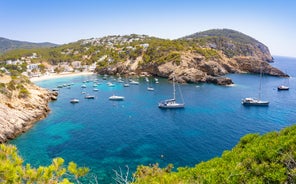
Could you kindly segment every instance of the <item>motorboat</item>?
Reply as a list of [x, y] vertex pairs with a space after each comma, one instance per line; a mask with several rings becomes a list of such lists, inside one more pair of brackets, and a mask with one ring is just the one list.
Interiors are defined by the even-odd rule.
[[79, 99], [74, 98], [70, 100], [70, 103], [79, 103]]
[[269, 105], [269, 101], [264, 101], [257, 99], [249, 97], [242, 99], [242, 104], [248, 106], [267, 106]]
[[125, 99], [124, 98], [123, 96], [119, 96], [113, 95], [109, 97], [109, 100], [117, 101], [121, 101]]

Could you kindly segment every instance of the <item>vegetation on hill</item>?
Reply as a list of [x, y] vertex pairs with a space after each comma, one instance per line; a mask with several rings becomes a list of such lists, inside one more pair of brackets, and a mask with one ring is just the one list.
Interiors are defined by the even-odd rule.
[[88, 173], [89, 169], [84, 167], [78, 167], [74, 162], [70, 162], [66, 167], [64, 164], [64, 160], [61, 158], [57, 158], [53, 159], [51, 164], [48, 166], [40, 166], [37, 168], [32, 167], [30, 164], [23, 164], [23, 159], [18, 155], [16, 146], [10, 145], [0, 144], [0, 183], [9, 183], [13, 184], [28, 183], [28, 184], [33, 183], [46, 183], [55, 184], [59, 183], [64, 184], [69, 184], [74, 182], [79, 183], [79, 178], [83, 177]]
[[[39, 75], [46, 72], [62, 72], [85, 71], [89, 70], [94, 71], [100, 74], [119, 75], [141, 74], [143, 73], [156, 76], [171, 78], [170, 75], [174, 73], [178, 82], [210, 82], [223, 85], [232, 84], [231, 79], [222, 76], [229, 73], [241, 73], [248, 72], [255, 73], [262, 62], [271, 62], [273, 59], [268, 49], [265, 45], [250, 37], [242, 33], [233, 30], [223, 29], [217, 29], [198, 33], [174, 40], [163, 39], [141, 35], [134, 34], [122, 36], [115, 35], [98, 38], [91, 38], [59, 46], [48, 48], [21, 49], [9, 51], [0, 56], [0, 68], [10, 61], [21, 59], [29, 64], [37, 64], [39, 68], [34, 71], [27, 71], [27, 75]], [[288, 76], [282, 72], [267, 64], [266, 67], [269, 75], [280, 76]], [[215, 82], [217, 77], [221, 78], [220, 82]], [[26, 58], [31, 59], [28, 63]], [[244, 61], [250, 61], [250, 64]], [[33, 52], [35, 57], [33, 59]]]
[[135, 183], [166, 183], [170, 184], [191, 183], [259, 183], [296, 183], [296, 125], [294, 125], [277, 132], [271, 132], [264, 135], [254, 134], [249, 134], [241, 138], [238, 144], [231, 151], [224, 151], [221, 157], [214, 158], [206, 162], [202, 162], [194, 167], [181, 167], [176, 170], [178, 171], [172, 171], [173, 166], [169, 165], [165, 168], [159, 168], [157, 164], [150, 166], [138, 166], [137, 170], [134, 174], [135, 179]]
[[[13, 97], [23, 98], [27, 98], [30, 94], [30, 93], [26, 87], [26, 84], [30, 84], [31, 83], [29, 79], [27, 77], [23, 76], [22, 77], [18, 76], [9, 77], [10, 79], [8, 83], [0, 83], [0, 94], [2, 94], [9, 98], [12, 98], [14, 93], [16, 95]], [[1, 73], [0, 76], [1, 77], [2, 77]], [[6, 77], [8, 77], [7, 75]]]
[[[197, 43], [201, 46], [205, 47], [209, 47], [215, 49], [222, 50], [225, 55], [230, 58], [237, 56], [248, 56], [263, 55], [255, 52], [257, 49], [264, 54], [269, 54], [269, 49], [263, 44], [251, 37], [240, 32], [234, 30], [228, 29], [213, 29], [206, 31], [200, 32], [189, 35], [180, 39], [190, 40], [189, 41]], [[272, 57], [263, 57], [266, 61], [270, 62], [272, 61]]]
[[[94, 38], [75, 42], [55, 47], [31, 49], [30, 50], [20, 49], [8, 52], [1, 56], [0, 60], [15, 59], [32, 54], [30, 53], [35, 52], [41, 57], [39, 60], [47, 61], [51, 64], [57, 64], [62, 62], [81, 61], [86, 64], [90, 64], [98, 61], [100, 67], [107, 66], [129, 60], [134, 60], [142, 55], [144, 64], [151, 63], [162, 63], [174, 60], [179, 61], [178, 53], [188, 51], [196, 51], [200, 54], [208, 59], [211, 58], [221, 58], [217, 52], [218, 50], [222, 50], [225, 55], [229, 57], [244, 55], [245, 56], [250, 56], [254, 55], [254, 44], [261, 48], [267, 47], [256, 40], [242, 33], [233, 30], [223, 29], [215, 29], [207, 31], [193, 34], [185, 37], [181, 39], [173, 40], [162, 39], [143, 35], [135, 35], [135, 34], [124, 36], [109, 36], [101, 38]], [[269, 52], [267, 48], [262, 52]], [[206, 48], [208, 50], [202, 50]]]
[[57, 45], [52, 43], [47, 42], [41, 43], [35, 43], [23, 41], [20, 41], [12, 40], [0, 37], [0, 54], [10, 50], [19, 49], [28, 49], [35, 48], [48, 47], [52, 47]]
[[235, 42], [248, 43], [252, 44], [253, 43], [259, 43], [258, 41], [251, 37], [240, 32], [234, 30], [228, 29], [212, 29], [210, 30], [209, 30], [192, 34], [192, 35], [185, 36], [184, 38], [196, 38], [213, 37], [222, 37], [231, 39], [235, 41]]

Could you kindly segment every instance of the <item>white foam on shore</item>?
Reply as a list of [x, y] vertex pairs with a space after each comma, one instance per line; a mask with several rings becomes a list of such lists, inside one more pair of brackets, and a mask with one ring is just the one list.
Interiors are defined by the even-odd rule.
[[87, 75], [92, 75], [95, 73], [91, 72], [81, 72], [77, 73], [65, 73], [55, 74], [45, 75], [38, 77], [34, 77], [30, 78], [31, 82], [36, 82], [45, 80], [49, 80], [54, 79], [66, 77], [78, 76]]

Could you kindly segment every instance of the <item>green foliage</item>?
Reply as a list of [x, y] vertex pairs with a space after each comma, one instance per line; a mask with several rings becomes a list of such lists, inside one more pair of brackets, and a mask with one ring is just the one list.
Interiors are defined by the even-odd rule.
[[26, 89], [25, 84], [30, 84], [31, 82], [27, 77], [23, 76], [11, 76], [11, 80], [8, 84], [0, 83], [0, 93], [4, 94], [8, 97], [10, 98], [14, 90], [15, 91], [18, 93], [18, 98], [27, 98], [30, 94], [30, 92]]
[[30, 92], [23, 86], [20, 87], [20, 88], [18, 97], [21, 98], [27, 98], [30, 94]]
[[221, 58], [219, 54], [216, 50], [207, 48], [196, 48], [195, 51], [200, 54], [204, 56], [206, 59], [206, 60], [213, 59], [217, 59]]
[[74, 178], [75, 182], [79, 183], [79, 179], [87, 174], [89, 170], [83, 167], [77, 167], [76, 163], [70, 162], [67, 168], [64, 165], [64, 160], [61, 158], [57, 158], [53, 159], [51, 164], [48, 166], [41, 166], [37, 168], [33, 168], [30, 164], [23, 165], [23, 159], [18, 155], [16, 146], [11, 145], [0, 144], [0, 183], [10, 183], [14, 184], [19, 183], [45, 183], [58, 184], [56, 183], [67, 184], [72, 183], [70, 178]]
[[152, 39], [147, 42], [148, 44], [149, 42], [149, 46], [147, 50], [147, 51], [144, 52], [143, 57], [144, 64], [151, 63], [155, 63], [159, 64], [167, 62], [172, 61], [179, 65], [181, 61], [181, 57], [180, 52], [183, 51], [187, 50], [190, 48], [186, 41], [180, 40], [170, 40], [156, 39]]
[[228, 29], [212, 29], [205, 31], [196, 33], [185, 37], [186, 38], [196, 38], [213, 37], [222, 37], [231, 39], [235, 41], [236, 42], [244, 43], [248, 44], [250, 43], [259, 42], [253, 38], [242, 33], [234, 30]]
[[7, 89], [11, 91], [16, 90], [16, 84], [15, 80], [12, 80], [8, 83], [7, 88]]
[[[33, 52], [38, 54], [39, 58], [33, 59], [32, 62], [47, 62], [53, 65], [57, 65], [63, 62], [69, 63], [73, 61], [80, 61], [84, 65], [90, 65], [98, 61], [98, 69], [102, 69], [109, 67], [118, 63], [136, 59], [142, 56], [143, 60], [140, 64], [144, 67], [146, 65], [154, 65], [156, 66], [168, 62], [173, 62], [177, 65], [179, 65], [181, 61], [181, 54], [190, 52], [194, 52], [203, 55], [206, 60], [213, 59], [220, 59], [224, 55], [229, 58], [237, 56], [256, 56], [258, 51], [264, 53], [268, 52], [268, 48], [264, 45], [252, 38], [237, 31], [225, 29], [216, 29], [198, 33], [185, 37], [182, 39], [173, 40], [163, 39], [141, 35], [115, 36], [109, 36], [94, 40], [83, 40], [59, 46], [48, 48], [39, 48], [24, 50], [26, 49], [9, 51], [0, 56], [0, 60], [14, 59], [18, 59], [22, 56], [30, 56]], [[20, 68], [11, 68], [9, 71], [16, 75], [24, 71], [25, 67], [23, 66]], [[103, 61], [105, 56], [109, 61]], [[42, 73], [44, 68], [40, 65]]]
[[296, 182], [296, 130], [296, 125], [284, 129], [279, 132], [274, 132], [268, 133], [262, 136], [258, 134], [249, 134], [241, 138], [240, 142], [230, 151], [225, 151], [220, 158], [215, 158], [199, 164], [192, 168], [180, 167], [177, 172], [166, 172], [166, 169], [159, 168], [158, 165], [148, 166], [139, 166], [134, 175], [136, 179], [134, 183], [215, 183], [292, 183]]
[[257, 51], [259, 47], [259, 50], [265, 54], [266, 53], [270, 54], [269, 53], [268, 48], [264, 45], [256, 40], [248, 36], [238, 32], [231, 30], [212, 30], [208, 32], [203, 32], [195, 34], [185, 37], [190, 45], [195, 46], [197, 46], [205, 48], [211, 48], [217, 50], [221, 50], [227, 57], [231, 58], [235, 56], [252, 56], [256, 50], [257, 48]]

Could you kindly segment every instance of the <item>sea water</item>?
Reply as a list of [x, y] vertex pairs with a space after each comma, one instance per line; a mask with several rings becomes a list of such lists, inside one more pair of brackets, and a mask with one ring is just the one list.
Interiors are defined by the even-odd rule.
[[[148, 84], [144, 78], [138, 78], [140, 84], [124, 88], [122, 83], [116, 83], [116, 77], [109, 76], [106, 81], [96, 75], [63, 78], [38, 82], [36, 84], [45, 88], [51, 89], [61, 84], [74, 83], [70, 89], [66, 88], [59, 89], [58, 100], [49, 103], [51, 111], [48, 117], [40, 121], [30, 130], [8, 143], [15, 144], [24, 160], [34, 166], [48, 165], [54, 157], [62, 157], [67, 162], [74, 161], [80, 166], [90, 167], [90, 173], [96, 175], [100, 183], [114, 183], [114, 170], [125, 169], [127, 165], [131, 172], [135, 172], [137, 166], [158, 163], [163, 167], [170, 163], [174, 164], [175, 168], [181, 166], [193, 166], [198, 163], [221, 155], [224, 150], [228, 150], [235, 146], [243, 135], [250, 133], [263, 133], [279, 130], [296, 122], [296, 75], [296, 58], [276, 57], [273, 65], [288, 73], [291, 77], [289, 81], [290, 91], [277, 91], [277, 86], [283, 83], [286, 79], [264, 75], [262, 81], [262, 100], [269, 100], [271, 104], [267, 107], [246, 107], [241, 104], [241, 99], [247, 97], [258, 97], [259, 83], [259, 74], [231, 74], [227, 76], [234, 80], [235, 86], [220, 86], [212, 84], [189, 84], [181, 85], [176, 91], [178, 101], [182, 101], [182, 95], [186, 105], [184, 109], [170, 109], [164, 110], [158, 108], [158, 102], [172, 97], [173, 93], [172, 84], [165, 79], [159, 79], [159, 84], [155, 84], [153, 78], [150, 78], [149, 86], [155, 87], [154, 91], [147, 91]], [[107, 99], [113, 94], [126, 97], [124, 101], [111, 101]], [[83, 81], [98, 79], [101, 84], [97, 86], [98, 92], [93, 91], [93, 82], [83, 83]], [[95, 96], [95, 99], [85, 99], [82, 91]], [[70, 103], [71, 98], [77, 98], [81, 101], [75, 105]], [[110, 88], [105, 84], [109, 80], [116, 85]], [[87, 85], [85, 89], [80, 88], [82, 84]]]

